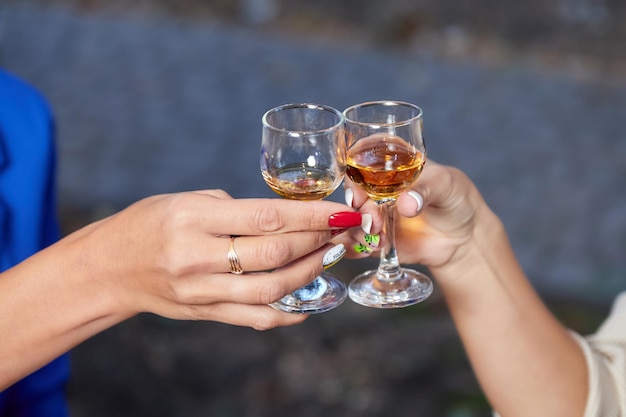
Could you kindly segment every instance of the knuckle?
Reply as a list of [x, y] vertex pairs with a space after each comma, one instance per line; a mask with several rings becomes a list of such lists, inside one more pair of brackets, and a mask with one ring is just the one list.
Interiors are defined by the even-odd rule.
[[196, 321], [207, 320], [206, 313], [202, 309], [197, 306], [191, 305], [186, 305], [182, 310], [182, 318], [185, 320]]
[[302, 268], [307, 283], [313, 281], [317, 276], [323, 272], [323, 267], [321, 262], [313, 264], [310, 263]]
[[256, 317], [255, 321], [251, 325], [252, 328], [258, 331], [264, 331], [272, 329], [279, 326], [280, 324], [279, 320], [275, 316], [267, 314], [263, 314]]
[[310, 208], [306, 208], [303, 218], [306, 226], [306, 230], [319, 230], [320, 225], [324, 224], [328, 222], [327, 217], [326, 219], [322, 218], [322, 214], [314, 209]]
[[286, 225], [286, 219], [282, 213], [277, 208], [269, 206], [263, 206], [257, 210], [252, 218], [252, 222], [251, 227], [260, 232], [275, 232], [283, 229]]
[[178, 194], [170, 195], [168, 203], [165, 208], [163, 223], [164, 227], [171, 230], [176, 230], [182, 228], [187, 228], [191, 226], [194, 218], [190, 209], [191, 205], [189, 199], [193, 198], [191, 194], [185, 193]]
[[326, 225], [328, 222], [328, 217], [324, 212], [319, 210], [319, 205], [307, 204], [302, 206], [298, 211], [298, 225], [301, 226], [301, 230], [320, 230], [321, 225]]
[[181, 245], [178, 239], [174, 238], [163, 243], [163, 249], [159, 257], [160, 266], [162, 271], [173, 280], [181, 280], [188, 272], [189, 274], [191, 268], [185, 260], [186, 258], [184, 251], [181, 250], [185, 245]]
[[317, 255], [312, 255], [306, 257], [303, 262], [299, 262], [297, 266], [297, 272], [289, 271], [292, 277], [295, 273], [299, 276], [303, 283], [303, 285], [312, 282], [316, 277], [322, 273], [324, 269], [322, 261]]
[[212, 195], [215, 197], [223, 199], [228, 199], [232, 198], [225, 190], [221, 189], [215, 189], [211, 191]]
[[273, 280], [272, 282], [266, 283], [258, 288], [256, 292], [258, 298], [257, 301], [258, 304], [271, 304], [281, 299], [288, 291], [285, 287], [280, 280]]
[[292, 256], [292, 249], [288, 242], [281, 239], [270, 238], [262, 245], [258, 247], [258, 258], [265, 263], [267, 268], [274, 268], [283, 266], [291, 260]]
[[251, 325], [252, 328], [259, 331], [266, 331], [280, 326], [293, 325], [301, 323], [307, 319], [309, 315], [303, 314], [296, 314], [274, 311], [268, 311], [263, 314], [256, 317], [255, 321]]
[[177, 280], [173, 279], [168, 283], [168, 287], [165, 294], [167, 298], [176, 305], [181, 306], [186, 306], [186, 295], [177, 281]]
[[329, 241], [329, 233], [326, 231], [319, 231], [321, 232], [316, 232], [313, 234], [314, 244], [315, 244], [315, 248], [319, 248], [321, 247]]

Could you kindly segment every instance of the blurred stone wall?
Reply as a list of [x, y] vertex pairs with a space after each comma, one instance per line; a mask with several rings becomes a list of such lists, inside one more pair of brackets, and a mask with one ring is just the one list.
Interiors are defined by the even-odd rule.
[[[414, 41], [393, 49], [361, 37], [360, 33], [377, 33], [373, 10], [387, 23], [410, 3], [390, 2], [388, 10], [379, 10], [381, 3], [369, 2], [359, 9], [357, 2], [313, 3], [299, 10], [295, 4], [276, 2], [273, 13], [255, 11], [256, 19], [292, 23], [294, 34], [286, 37], [287, 23], [278, 30], [269, 25], [236, 24], [228, 18], [242, 12], [226, 2], [206, 2], [214, 8], [185, 19], [183, 2], [140, 2], [124, 14], [125, 2], [113, 2], [107, 7], [96, 1], [74, 2], [73, 7], [43, 5], [28, 1], [12, 1], [0, 7], [0, 64], [36, 85], [50, 100], [58, 117], [61, 205], [68, 211], [83, 209], [98, 217], [149, 194], [204, 188], [223, 188], [236, 197], [272, 196], [258, 173], [258, 149], [261, 114], [269, 107], [287, 102], [306, 101], [322, 102], [341, 108], [360, 101], [382, 98], [403, 99], [421, 104], [426, 110], [426, 134], [430, 158], [461, 167], [476, 181], [494, 210], [502, 217], [525, 269], [541, 290], [608, 300], [626, 275], [623, 253], [626, 245], [626, 196], [621, 185], [624, 177], [625, 127], [621, 120], [626, 100], [624, 79], [600, 66], [590, 66], [580, 73], [580, 60], [569, 65], [568, 54], [553, 53], [559, 66], [542, 66], [543, 61], [519, 59], [519, 48], [491, 55], [509, 60], [481, 61], [446, 57], [418, 31], [406, 33]], [[445, 9], [426, 2], [433, 7], [433, 27], [454, 27], [456, 15], [449, 9], [449, 24], [444, 24]], [[491, 22], [500, 6], [473, 18]], [[471, 44], [461, 40], [455, 47], [472, 51]], [[512, 16], [535, 16], [512, 8]], [[532, 19], [526, 23], [530, 33], [539, 23]], [[148, 9], [169, 3], [171, 11]], [[617, 37], [618, 29], [610, 29], [606, 34]], [[621, 5], [605, 3], [621, 13]], [[361, 25], [361, 32], [350, 28]]]

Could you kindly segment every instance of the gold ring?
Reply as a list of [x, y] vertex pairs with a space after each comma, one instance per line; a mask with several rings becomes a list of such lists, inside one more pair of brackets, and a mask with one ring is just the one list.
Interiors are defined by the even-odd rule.
[[230, 236], [230, 243], [227, 255], [229, 263], [230, 271], [231, 273], [239, 275], [244, 272], [239, 259], [235, 251], [234, 246], [235, 236]]

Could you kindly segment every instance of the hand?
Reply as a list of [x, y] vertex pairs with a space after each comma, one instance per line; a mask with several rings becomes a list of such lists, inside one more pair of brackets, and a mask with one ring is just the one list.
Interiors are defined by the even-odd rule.
[[[333, 230], [360, 226], [362, 216], [341, 204], [325, 201], [306, 202], [278, 199], [233, 199], [223, 191], [203, 191], [154, 196], [144, 199], [109, 217], [80, 229], [2, 273], [0, 281], [0, 334], [11, 334], [0, 346], [0, 391], [92, 336], [141, 312], [148, 312], [175, 319], [209, 320], [251, 327], [259, 330], [300, 323], [306, 316], [277, 311], [268, 305], [314, 279], [324, 268], [323, 263], [339, 260], [343, 252], [336, 250], [343, 248], [329, 244]], [[232, 235], [237, 235], [234, 247], [245, 273], [241, 275], [231, 273], [228, 253]]]
[[[470, 179], [459, 170], [429, 161], [413, 188], [399, 196], [396, 235], [396, 246], [401, 263], [417, 263], [428, 266], [443, 296], [480, 384], [492, 406], [504, 416], [534, 416], [538, 415], [565, 416], [583, 415], [588, 394], [589, 379], [585, 356], [579, 344], [544, 304], [529, 281], [515, 256], [502, 223], [486, 204]], [[347, 182], [349, 189], [346, 200], [349, 205], [374, 215], [371, 233], [380, 233], [380, 216], [376, 216], [375, 204], [358, 188]], [[352, 230], [351, 237], [362, 240], [364, 236]], [[573, 399], [566, 401], [555, 401], [555, 397]]]
[[[489, 210], [479, 193], [469, 178], [460, 170], [428, 161], [418, 180], [412, 189], [400, 195], [397, 202], [399, 215], [397, 221], [396, 246], [401, 263], [409, 264], [413, 263], [433, 267], [442, 266], [463, 256], [465, 244], [470, 241], [478, 216]], [[369, 213], [374, 217], [370, 234], [380, 234], [382, 225], [382, 220], [374, 202], [368, 199], [364, 191], [347, 180], [347, 203], [363, 213]], [[366, 245], [363, 234], [353, 231], [351, 236]], [[364, 255], [351, 253], [351, 257]]]
[[[278, 312], [267, 305], [313, 280], [323, 270], [322, 259], [330, 247], [331, 229], [329, 218], [332, 214], [349, 210], [343, 205], [330, 202], [303, 202], [278, 199], [233, 199], [223, 191], [198, 192], [164, 195], [147, 198], [112, 216], [89, 226], [65, 239], [65, 245], [83, 248], [80, 252], [80, 263], [89, 269], [94, 291], [100, 290], [115, 302], [114, 309], [131, 315], [141, 312], [150, 312], [166, 317], [178, 319], [211, 320], [263, 329], [303, 322], [305, 316]], [[227, 255], [231, 235], [236, 235], [234, 246], [245, 273], [240, 275], [230, 273]], [[360, 215], [351, 215], [352, 223], [346, 227], [360, 225]]]

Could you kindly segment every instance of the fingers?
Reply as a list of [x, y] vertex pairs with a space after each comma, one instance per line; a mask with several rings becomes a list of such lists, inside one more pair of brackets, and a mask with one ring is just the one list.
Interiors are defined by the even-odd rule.
[[347, 206], [358, 209], [363, 206], [366, 202], [370, 201], [368, 196], [366, 192], [360, 187], [356, 186], [347, 176], [344, 180], [345, 199]]
[[332, 239], [334, 243], [343, 243], [347, 250], [345, 257], [352, 259], [365, 258], [373, 255], [381, 246], [384, 243], [381, 235], [372, 233], [368, 234], [356, 229]]
[[[449, 178], [450, 174], [446, 168], [432, 161], [427, 161], [423, 170], [418, 180], [411, 189], [401, 194], [398, 198], [398, 209], [401, 214], [406, 217], [414, 217], [420, 213], [425, 205], [425, 200], [429, 202], [441, 200], [444, 194], [448, 193]], [[346, 179], [344, 183], [346, 188], [345, 192], [346, 196], [346, 204], [361, 211], [372, 212], [372, 206], [373, 202], [369, 200], [367, 195], [362, 189]], [[379, 231], [376, 227], [374, 231]], [[375, 224], [377, 219], [375, 216]]]
[[[330, 234], [327, 230], [319, 232], [292, 232], [279, 235], [257, 236], [243, 236], [235, 238], [233, 245], [236, 254], [243, 270], [248, 272], [269, 270], [283, 266], [322, 247], [330, 238]], [[221, 239], [220, 247], [215, 250], [223, 254], [224, 267], [219, 271], [229, 271], [229, 266], [226, 254], [230, 245], [230, 239]]]
[[412, 190], [402, 194], [398, 198], [398, 211], [402, 216], [407, 217], [414, 217], [420, 214], [424, 206], [424, 200], [423, 196], [418, 192]]
[[279, 269], [269, 272], [247, 273], [240, 275], [228, 273], [207, 274], [198, 272], [172, 283], [173, 298], [176, 303], [184, 305], [203, 305], [215, 303], [232, 302], [256, 305], [266, 305], [274, 302], [293, 291], [309, 283], [324, 270], [340, 260], [345, 254], [345, 249], [343, 245], [336, 245], [328, 244], [309, 255], [298, 259]]
[[[398, 213], [404, 217], [410, 218], [418, 216], [427, 205], [443, 204], [450, 195], [451, 174], [449, 169], [432, 161], [428, 161], [418, 180], [411, 189], [399, 195], [397, 202]], [[368, 256], [375, 252], [382, 243], [379, 237], [382, 227], [382, 218], [375, 203], [369, 199], [365, 192], [359, 187], [355, 185], [347, 178], [344, 183], [346, 200], [347, 204], [363, 213], [370, 213], [373, 219], [371, 228], [369, 233], [361, 233], [355, 230], [350, 231], [349, 237], [341, 239], [350, 249], [347, 257], [356, 258]], [[349, 238], [355, 242], [349, 243]]]
[[398, 211], [402, 216], [410, 218], [419, 215], [426, 206], [434, 206], [438, 207], [447, 204], [455, 189], [451, 186], [454, 184], [453, 171], [451, 168], [441, 165], [433, 161], [427, 161], [423, 171], [418, 180], [409, 191], [402, 193], [398, 199]]
[[[280, 199], [240, 199], [222, 198], [206, 193], [196, 193], [199, 196], [212, 199], [209, 204], [201, 199], [193, 204], [207, 204], [211, 210], [193, 210], [205, 214], [201, 221], [202, 227], [213, 234], [238, 235], [261, 235], [301, 231], [327, 230], [360, 226], [362, 220], [359, 213], [350, 211], [343, 204], [327, 201], [300, 201]], [[332, 222], [341, 213], [340, 221]]]
[[[203, 234], [187, 234], [171, 242], [169, 251], [171, 260], [167, 264], [172, 275], [179, 276], [200, 272], [209, 273], [225, 273], [231, 271], [231, 257], [234, 263], [238, 263], [243, 271], [247, 273], [271, 270], [282, 267], [319, 249], [331, 239], [331, 231], [319, 231], [317, 232], [294, 232], [277, 235], [255, 236], [243, 236], [235, 237], [231, 244], [231, 237], [223, 237], [207, 236]], [[189, 270], [186, 265], [195, 266], [196, 270]]]
[[220, 322], [233, 325], [250, 327], [262, 331], [278, 327], [289, 326], [302, 323], [309, 315], [288, 313], [276, 310], [266, 305], [250, 305], [235, 303], [218, 303], [207, 306], [195, 306], [189, 309], [186, 319], [199, 320], [208, 320]]
[[226, 191], [219, 189], [212, 189], [210, 190], [203, 190], [193, 191], [193, 193], [206, 195], [222, 199], [233, 199]]
[[382, 227], [382, 219], [380, 215], [378, 206], [374, 203], [360, 187], [354, 185], [347, 177], [344, 181], [344, 185], [345, 201], [348, 206], [358, 210], [362, 215], [362, 226], [361, 228], [364, 234], [379, 233]]
[[368, 218], [368, 222], [363, 222], [364, 227], [360, 229], [351, 229], [349, 232], [338, 237], [334, 241], [343, 243], [347, 249], [346, 257], [351, 258], [364, 258], [373, 254], [378, 248], [381, 243], [381, 234], [383, 223], [379, 208], [360, 187], [356, 186], [350, 179], [346, 178], [344, 180], [345, 198], [346, 204], [351, 207], [359, 210], [362, 214], [364, 219]]

